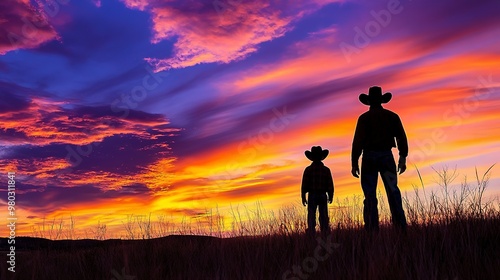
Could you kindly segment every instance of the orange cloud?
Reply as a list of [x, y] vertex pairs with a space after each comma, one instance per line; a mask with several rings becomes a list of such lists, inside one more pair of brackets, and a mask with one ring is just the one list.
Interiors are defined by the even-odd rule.
[[[176, 39], [173, 51], [173, 57], [164, 59], [150, 58], [146, 59], [155, 67], [156, 71], [161, 71], [173, 68], [183, 68], [203, 63], [228, 63], [232, 61], [241, 60], [258, 49], [258, 45], [282, 36], [293, 27], [293, 23], [305, 15], [325, 5], [337, 1], [294, 1], [282, 6], [275, 6], [266, 1], [245, 1], [234, 4], [215, 1], [210, 5], [195, 2], [171, 1], [164, 3], [154, 1], [150, 3], [136, 0], [123, 0], [127, 7], [150, 11], [152, 15], [154, 36], [151, 42], [156, 43], [165, 40]], [[301, 8], [302, 12], [293, 14], [289, 12]]]
[[[424, 170], [424, 179], [430, 185], [434, 184], [432, 166], [439, 167], [461, 159], [483, 157], [490, 153], [498, 154], [497, 139], [500, 132], [493, 123], [498, 119], [498, 99], [494, 93], [474, 100], [477, 88], [481, 92], [493, 92], [499, 85], [488, 73], [495, 73], [495, 54], [479, 54], [458, 53], [430, 59], [426, 57], [430, 49], [409, 52], [410, 44], [393, 41], [374, 43], [347, 64], [340, 50], [328, 47], [333, 38], [324, 39], [320, 37], [305, 44], [300, 42], [286, 52], [287, 60], [259, 65], [251, 69], [228, 75], [219, 86], [224, 95], [250, 94], [241, 95], [241, 99], [254, 102], [282, 95], [286, 101], [293, 84], [307, 88], [324, 84], [338, 85], [340, 90], [323, 95], [322, 102], [309, 109], [301, 108], [298, 118], [290, 128], [274, 135], [273, 141], [247, 161], [249, 153], [243, 154], [238, 149], [239, 143], [231, 143], [215, 151], [208, 151], [189, 161], [193, 174], [204, 174], [208, 180], [201, 183], [207, 185], [222, 184], [222, 188], [206, 190], [212, 195], [206, 204], [214, 206], [213, 201], [226, 206], [235, 197], [240, 201], [251, 201], [258, 198], [266, 204], [276, 207], [284, 203], [297, 200], [301, 173], [308, 162], [303, 156], [303, 151], [318, 143], [333, 150], [331, 154], [324, 162], [331, 167], [335, 179], [337, 197], [361, 193], [360, 183], [349, 174], [350, 145], [357, 115], [367, 109], [357, 101], [357, 94], [368, 89], [363, 87], [353, 92], [358, 86], [349, 85], [349, 92], [343, 89], [345, 83], [373, 75], [382, 78], [380, 82], [384, 88], [394, 91], [394, 98], [386, 107], [400, 114], [410, 139], [409, 171], [399, 178], [402, 190], [410, 190], [418, 180], [413, 164]], [[291, 160], [278, 171], [267, 169], [256, 173], [256, 166]], [[444, 113], [455, 104], [467, 107], [472, 111]], [[435, 134], [446, 139], [435, 142], [431, 152], [424, 150]], [[454, 127], [460, 114], [468, 115], [460, 118], [460, 130]], [[477, 167], [489, 166], [495, 162], [487, 162]], [[483, 85], [480, 78], [490, 81]], [[218, 182], [224, 176], [229, 179]], [[471, 171], [469, 166], [464, 172]], [[330, 36], [334, 30], [328, 30]]]
[[[164, 118], [159, 116], [140, 119], [140, 116], [122, 119], [112, 113], [112, 109], [105, 106], [96, 108], [84, 107], [80, 108], [78, 112], [64, 109], [64, 103], [60, 102], [52, 102], [39, 98], [33, 98], [23, 113], [15, 112], [17, 113], [8, 112], [0, 113], [0, 116], [3, 120], [0, 130], [11, 136], [2, 140], [3, 144], [28, 144], [45, 145], [56, 142], [78, 145], [85, 145], [96, 142], [100, 142], [107, 137], [119, 134], [125, 134], [130, 133], [149, 137], [149, 133], [145, 132], [145, 128], [152, 126], [160, 126], [170, 124]], [[170, 129], [163, 132], [173, 132], [178, 131], [175, 129]]]

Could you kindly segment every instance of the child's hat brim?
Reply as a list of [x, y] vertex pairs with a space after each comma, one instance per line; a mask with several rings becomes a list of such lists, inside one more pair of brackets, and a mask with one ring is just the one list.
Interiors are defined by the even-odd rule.
[[329, 152], [330, 151], [326, 149], [322, 149], [321, 146], [313, 146], [310, 151], [308, 150], [305, 151], [305, 155], [308, 159], [312, 161], [323, 160], [328, 156]]

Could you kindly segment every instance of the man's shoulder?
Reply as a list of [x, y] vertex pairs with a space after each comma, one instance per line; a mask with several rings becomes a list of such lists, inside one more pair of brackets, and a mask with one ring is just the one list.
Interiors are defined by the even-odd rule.
[[384, 114], [388, 116], [392, 119], [399, 119], [399, 115], [396, 113], [392, 111], [385, 108], [383, 108], [382, 111]]
[[366, 120], [371, 118], [370, 115], [371, 115], [370, 111], [367, 111], [363, 113], [358, 117], [358, 122], [366, 122]]
[[399, 120], [400, 118], [398, 114], [392, 111], [385, 108], [381, 108], [379, 109], [373, 110], [369, 110], [360, 115], [358, 119], [359, 122], [366, 122], [373, 118], [377, 115], [379, 116], [383, 116], [392, 120]]
[[384, 108], [382, 110], [388, 114], [396, 115], [398, 114], [388, 109]]
[[372, 115], [377, 114], [386, 114], [388, 115], [399, 116], [394, 112], [385, 108], [378, 108], [376, 109], [372, 109], [367, 111], [363, 113], [359, 116], [359, 119], [368, 118]]

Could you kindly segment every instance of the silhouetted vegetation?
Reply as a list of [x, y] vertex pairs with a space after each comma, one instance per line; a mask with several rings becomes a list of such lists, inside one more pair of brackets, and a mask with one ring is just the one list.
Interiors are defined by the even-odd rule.
[[[1, 279], [93, 279], [153, 279], [307, 279], [371, 279], [498, 279], [498, 269], [500, 265], [500, 202], [496, 199], [485, 199], [484, 195], [491, 168], [483, 175], [476, 174], [474, 183], [464, 179], [460, 186], [452, 185], [457, 176], [456, 171], [445, 169], [438, 171], [440, 188], [432, 191], [425, 188], [423, 182], [404, 198], [409, 227], [405, 234], [390, 226], [390, 215], [386, 205], [382, 201], [380, 232], [368, 234], [363, 228], [362, 222], [361, 197], [347, 199], [331, 209], [331, 235], [320, 237], [321, 243], [305, 235], [306, 223], [304, 210], [301, 206], [284, 208], [277, 212], [265, 211], [258, 205], [254, 209], [233, 207], [231, 228], [230, 232], [224, 232], [225, 225], [222, 216], [215, 211], [205, 218], [212, 223], [201, 229], [189, 224], [170, 230], [162, 229], [165, 233], [174, 231], [180, 234], [148, 239], [158, 234], [161, 226], [151, 222], [150, 218], [143, 218], [141, 227], [134, 228], [134, 216], [123, 225], [131, 230], [130, 237], [147, 239], [123, 240], [79, 240], [73, 241], [17, 238], [18, 250], [16, 254], [16, 273], [9, 273], [5, 261], [1, 265]], [[319, 244], [333, 242], [329, 250]], [[102, 231], [95, 233], [102, 237]], [[162, 220], [169, 227], [173, 226]], [[207, 235], [190, 235], [194, 233]]]

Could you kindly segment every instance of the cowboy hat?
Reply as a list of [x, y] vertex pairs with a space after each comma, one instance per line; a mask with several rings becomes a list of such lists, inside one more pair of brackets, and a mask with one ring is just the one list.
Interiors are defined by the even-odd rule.
[[328, 155], [329, 154], [329, 150], [325, 149], [323, 150], [321, 146], [313, 146], [310, 151], [308, 150], [305, 151], [305, 155], [309, 160], [314, 161], [320, 160], [321, 161], [325, 159]]
[[359, 99], [362, 104], [370, 106], [371, 105], [375, 105], [384, 103], [388, 103], [391, 99], [392, 97], [392, 93], [388, 92], [382, 94], [382, 90], [381, 87], [377, 86], [373, 86], [369, 88], [369, 93], [368, 95], [364, 93], [360, 94]]

